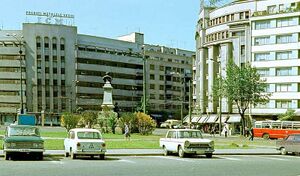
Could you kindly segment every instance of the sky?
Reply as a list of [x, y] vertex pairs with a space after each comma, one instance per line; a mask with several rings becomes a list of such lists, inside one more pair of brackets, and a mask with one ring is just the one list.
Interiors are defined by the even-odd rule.
[[22, 23], [26, 22], [26, 11], [49, 12], [71, 14], [75, 15], [75, 26], [77, 26], [78, 33], [98, 36], [110, 38], [115, 38], [133, 32], [139, 32], [144, 33], [145, 44], [156, 44], [195, 51], [195, 42], [194, 38], [196, 25], [200, 8], [200, 0], [0, 0], [2, 7], [0, 11], [0, 29], [5, 30], [21, 30]]

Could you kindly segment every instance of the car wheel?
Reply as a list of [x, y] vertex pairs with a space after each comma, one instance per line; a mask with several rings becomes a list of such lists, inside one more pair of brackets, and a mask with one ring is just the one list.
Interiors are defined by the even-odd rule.
[[180, 145], [178, 148], [178, 154], [180, 158], [181, 158], [185, 157], [185, 153]]
[[270, 137], [268, 133], [264, 133], [266, 134], [263, 134], [262, 138], [263, 136], [263, 139], [267, 139], [265, 140], [270, 139]]
[[71, 149], [70, 153], [71, 159], [76, 159], [76, 153], [75, 155]]
[[167, 150], [165, 146], [163, 146], [164, 156], [168, 156], [169, 155], [169, 151]]
[[212, 158], [213, 153], [212, 155], [212, 153], [208, 153], [206, 154], [205, 154], [207, 158]]
[[281, 155], [286, 155], [287, 153], [286, 149], [283, 147], [280, 149]]
[[66, 151], [64, 155], [66, 156], [64, 157], [69, 157], [69, 153], [67, 152]]
[[105, 159], [105, 155], [104, 154], [100, 154], [99, 156], [100, 160], [104, 160]]
[[93, 159], [94, 157], [94, 155], [91, 155], [90, 158]]

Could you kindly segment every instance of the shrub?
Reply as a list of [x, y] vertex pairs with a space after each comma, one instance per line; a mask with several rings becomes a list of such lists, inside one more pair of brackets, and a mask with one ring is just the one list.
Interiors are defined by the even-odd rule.
[[119, 127], [123, 130], [121, 131], [124, 132], [125, 126], [125, 124], [128, 124], [129, 126], [130, 132], [138, 132], [137, 123], [137, 118], [135, 113], [127, 112], [126, 113], [122, 113], [121, 117], [119, 118], [118, 123]]
[[139, 112], [136, 113], [137, 121], [137, 125], [139, 132], [141, 135], [145, 135], [152, 134], [152, 133], [154, 130], [156, 126], [156, 123], [149, 115]]
[[73, 128], [76, 128], [81, 118], [81, 116], [72, 114], [73, 113], [64, 113], [61, 118], [61, 126], [65, 127], [67, 131], [68, 131]]
[[83, 123], [85, 127], [92, 128], [97, 122], [97, 113], [95, 112], [90, 111], [87, 111], [83, 112], [81, 116], [82, 116], [82, 123]]

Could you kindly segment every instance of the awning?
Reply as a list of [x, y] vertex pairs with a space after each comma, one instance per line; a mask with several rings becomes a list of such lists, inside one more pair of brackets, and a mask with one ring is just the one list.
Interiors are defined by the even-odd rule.
[[216, 114], [212, 114], [210, 115], [209, 115], [206, 121], [206, 122], [203, 123], [215, 123], [218, 117]]
[[227, 123], [237, 123], [241, 122], [241, 118], [240, 114], [231, 114], [228, 116], [230, 116], [228, 120], [227, 119]]
[[[199, 124], [199, 120], [202, 118], [199, 116], [192, 115], [191, 118], [191, 122], [193, 123], [197, 123], [198, 122]], [[183, 121], [187, 123], [189, 123], [189, 115], [185, 116]]]
[[[229, 114], [222, 114], [222, 117], [221, 122], [224, 123], [225, 123], [229, 116], [227, 115]], [[219, 123], [219, 115], [217, 115], [217, 118], [216, 123]]]

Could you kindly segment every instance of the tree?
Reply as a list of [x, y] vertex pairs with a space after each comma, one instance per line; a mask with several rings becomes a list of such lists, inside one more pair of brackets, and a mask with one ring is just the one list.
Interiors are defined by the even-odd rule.
[[136, 115], [138, 124], [137, 124], [139, 132], [142, 135], [146, 135], [151, 134], [154, 130], [156, 126], [156, 122], [148, 115], [144, 113], [140, 112], [137, 112]]
[[119, 126], [122, 130], [124, 133], [125, 125], [126, 124], [128, 124], [129, 128], [131, 132], [136, 132], [138, 131], [137, 126], [137, 118], [135, 114], [136, 113], [126, 112], [122, 114], [118, 121], [118, 124]]
[[75, 115], [71, 113], [66, 112], [66, 113], [63, 114], [61, 118], [61, 126], [65, 127], [67, 131], [68, 131], [73, 128], [76, 128], [81, 118], [81, 116], [77, 115]]
[[97, 113], [95, 112], [90, 111], [86, 111], [82, 113], [82, 121], [85, 126], [89, 128], [92, 128], [96, 123], [97, 125]]
[[225, 91], [225, 95], [228, 99], [228, 101], [236, 104], [239, 113], [241, 117], [242, 125], [242, 134], [245, 134], [245, 111], [249, 108], [250, 104], [254, 105], [260, 104], [264, 104], [268, 102], [270, 94], [265, 92], [266, 87], [265, 80], [262, 80], [256, 69], [252, 67], [248, 62], [243, 66], [239, 67], [232, 61], [234, 60], [229, 60], [226, 71], [226, 78], [223, 78], [223, 87]]
[[112, 111], [109, 107], [105, 106], [104, 105], [102, 112], [101, 110], [98, 114], [98, 123], [100, 127], [102, 132], [109, 132], [109, 127], [113, 133], [115, 133], [115, 129], [117, 122], [117, 113]]
[[279, 115], [278, 119], [282, 121], [293, 121], [295, 116], [296, 116], [295, 111], [296, 110], [291, 109], [287, 109], [287, 111], [283, 114]]

